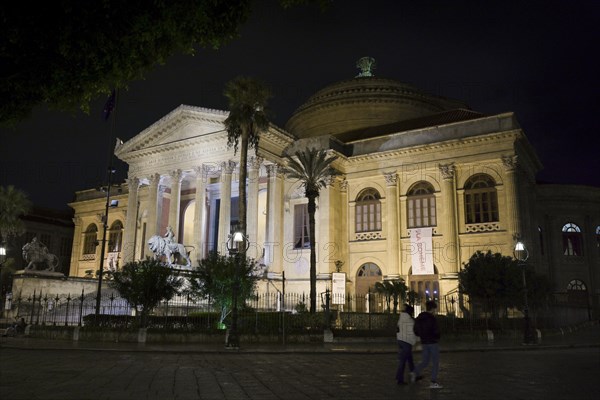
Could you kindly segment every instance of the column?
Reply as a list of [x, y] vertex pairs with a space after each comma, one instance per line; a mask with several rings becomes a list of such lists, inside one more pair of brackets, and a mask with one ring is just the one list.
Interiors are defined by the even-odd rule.
[[149, 177], [149, 197], [147, 221], [147, 238], [152, 236], [158, 234], [158, 194], [160, 179], [160, 174], [154, 174]]
[[222, 254], [227, 254], [227, 249], [226, 244], [231, 228], [231, 192], [232, 175], [236, 165], [233, 161], [221, 162], [220, 208], [219, 211], [219, 219], [218, 242], [216, 245], [216, 249]]
[[250, 244], [247, 254], [248, 257], [258, 259], [262, 254], [262, 246], [259, 246], [257, 241], [258, 233], [258, 217], [259, 211], [258, 207], [259, 177], [260, 167], [262, 159], [258, 157], [250, 157], [248, 164], [248, 186], [247, 209], [247, 226], [246, 231]]
[[179, 229], [180, 214], [180, 210], [181, 184], [183, 175], [181, 170], [177, 169], [170, 173], [171, 181], [171, 193], [169, 207], [169, 215], [168, 224], [172, 227], [175, 234], [175, 238], [178, 243], [181, 241]]
[[279, 166], [275, 164], [266, 165], [268, 176], [267, 207], [267, 229], [265, 243], [265, 263], [269, 268], [269, 272], [280, 273], [283, 271], [283, 245], [282, 241], [283, 235], [283, 185], [281, 171]]
[[387, 237], [386, 241], [388, 257], [387, 256], [388, 264], [387, 272], [389, 277], [389, 275], [400, 276], [400, 247], [399, 242], [400, 234], [399, 229], [400, 225], [399, 210], [398, 201], [399, 203], [398, 188], [398, 176], [396, 171], [388, 173], [383, 173], [386, 181], [386, 195], [387, 199], [386, 203], [387, 207], [386, 213], [387, 225]]
[[345, 177], [344, 177], [339, 180], [340, 196], [340, 216], [339, 227], [340, 237], [339, 235], [340, 248], [336, 258], [344, 263], [342, 266], [342, 272], [348, 272], [349, 265], [348, 252], [349, 231], [348, 222], [348, 210], [349, 206], [348, 197], [348, 182]]
[[204, 252], [206, 240], [206, 190], [209, 168], [205, 165], [194, 168], [196, 176], [195, 210], [194, 214], [193, 233], [194, 248], [195, 255], [192, 262], [206, 258], [205, 252]]
[[138, 198], [139, 179], [135, 177], [126, 180], [128, 187], [128, 199], [126, 215], [126, 220], [124, 228], [124, 239], [122, 249], [122, 256], [124, 263], [132, 262], [135, 258], [135, 239], [137, 232]]
[[507, 222], [506, 227], [509, 234], [509, 240], [512, 239], [511, 243], [523, 234], [521, 230], [519, 211], [517, 186], [516, 177], [517, 169], [518, 165], [517, 160], [518, 155], [513, 155], [509, 156], [502, 156], [502, 162], [504, 167], [505, 177], [505, 195], [507, 215]]
[[82, 230], [82, 218], [78, 216], [74, 216], [72, 220], [74, 224], [74, 232], [70, 265], [69, 276], [74, 277], [79, 277], [79, 261], [81, 254], [83, 250], [82, 248], [84, 244], [83, 242], [84, 238]]
[[443, 270], [448, 273], [458, 273], [460, 267], [457, 218], [456, 217], [457, 213], [455, 197], [455, 168], [453, 163], [438, 166], [442, 177], [442, 205], [436, 204], [436, 211], [441, 213], [441, 222], [443, 239], [443, 244], [442, 253], [440, 259], [447, 264]]
[[315, 242], [317, 262], [316, 271], [318, 280], [323, 279], [328, 279], [331, 272], [335, 270], [334, 260], [327, 255], [335, 254], [336, 244], [333, 238], [335, 237], [333, 233], [335, 220], [332, 208], [333, 186], [336, 179], [334, 176], [328, 176], [323, 179], [327, 186], [322, 188], [317, 199], [317, 208], [315, 217], [316, 229], [316, 235]]

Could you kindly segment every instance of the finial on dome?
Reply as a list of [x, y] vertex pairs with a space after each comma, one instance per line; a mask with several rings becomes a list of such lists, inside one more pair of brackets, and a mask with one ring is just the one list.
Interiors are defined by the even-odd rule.
[[361, 77], [370, 77], [374, 76], [373, 72], [371, 72], [375, 69], [376, 65], [375, 59], [371, 57], [362, 57], [357, 61], [356, 66], [356, 67], [360, 69], [361, 71], [356, 77], [356, 78]]

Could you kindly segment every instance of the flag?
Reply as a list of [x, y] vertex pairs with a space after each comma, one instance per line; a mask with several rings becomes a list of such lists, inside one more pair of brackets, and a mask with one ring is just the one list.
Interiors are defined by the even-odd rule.
[[103, 113], [103, 120], [107, 121], [109, 119], [112, 112], [115, 106], [116, 102], [116, 91], [117, 90], [113, 89], [111, 94], [108, 98], [104, 106]]

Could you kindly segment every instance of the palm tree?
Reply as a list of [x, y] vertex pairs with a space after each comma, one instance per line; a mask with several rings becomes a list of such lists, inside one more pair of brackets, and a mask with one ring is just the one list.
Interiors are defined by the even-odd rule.
[[31, 203], [25, 193], [11, 185], [6, 187], [0, 186], [0, 242], [5, 241], [11, 236], [18, 236], [24, 232], [24, 225], [20, 217], [20, 216], [28, 213], [31, 207]]
[[[265, 110], [267, 101], [271, 96], [271, 91], [264, 83], [253, 78], [243, 77], [238, 77], [226, 84], [224, 94], [228, 99], [230, 111], [228, 116], [224, 122], [225, 128], [228, 134], [228, 146], [234, 148], [234, 154], [238, 152], [238, 145], [241, 144], [240, 153], [238, 215], [239, 220], [238, 227], [242, 234], [243, 242], [239, 248], [241, 252], [236, 256], [242, 259], [246, 259], [247, 240], [246, 233], [246, 186], [248, 149], [253, 146], [257, 154], [258, 150], [259, 135], [268, 129], [269, 123]], [[237, 289], [232, 292], [233, 301], [232, 316], [232, 326], [227, 345], [234, 347], [238, 347], [237, 323], [238, 313], [237, 309], [238, 293]], [[235, 279], [240, 279], [238, 271]]]
[[287, 155], [288, 164], [284, 171], [288, 177], [300, 181], [305, 190], [305, 196], [308, 200], [309, 228], [310, 258], [310, 313], [316, 312], [316, 260], [315, 237], [315, 225], [316, 199], [319, 195], [321, 188], [325, 188], [330, 177], [340, 174], [338, 171], [331, 167], [331, 163], [337, 159], [337, 156], [329, 156], [326, 150], [317, 150], [313, 148], [305, 151], [297, 151], [294, 158]]
[[374, 287], [376, 292], [384, 295], [386, 300], [388, 312], [391, 310], [390, 305], [391, 300], [393, 299], [393, 313], [397, 314], [399, 302], [404, 302], [407, 296], [408, 288], [405, 283], [404, 279], [400, 278], [401, 279], [390, 280], [386, 280], [382, 282], [377, 282]]
[[[239, 193], [239, 229], [246, 238], [246, 189], [247, 167], [248, 149], [253, 147], [257, 153], [260, 134], [266, 131], [269, 125], [269, 120], [265, 111], [268, 99], [272, 96], [270, 89], [262, 82], [254, 78], [238, 77], [226, 84], [224, 94], [229, 103], [229, 115], [224, 122], [228, 137], [228, 146], [234, 148], [234, 154], [236, 153], [240, 144]], [[245, 249], [245, 245], [240, 247]]]

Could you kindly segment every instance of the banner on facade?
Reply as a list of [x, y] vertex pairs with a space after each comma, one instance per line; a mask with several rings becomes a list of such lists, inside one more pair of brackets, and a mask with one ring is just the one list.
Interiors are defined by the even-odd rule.
[[332, 273], [332, 304], [345, 304], [346, 290], [345, 292], [346, 284], [346, 273]]
[[433, 259], [432, 232], [432, 228], [417, 228], [409, 230], [411, 247], [412, 261], [412, 275], [425, 275], [434, 274]]

